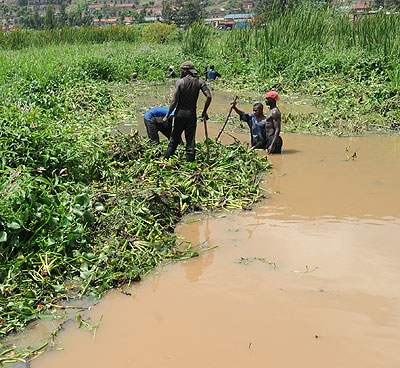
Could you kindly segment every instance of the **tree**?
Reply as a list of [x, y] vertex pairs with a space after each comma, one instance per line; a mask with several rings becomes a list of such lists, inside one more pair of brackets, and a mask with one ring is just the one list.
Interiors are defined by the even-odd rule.
[[56, 26], [56, 21], [52, 7], [49, 4], [46, 9], [46, 13], [44, 21], [44, 28], [48, 30], [51, 30], [55, 28]]
[[37, 29], [41, 28], [43, 23], [43, 19], [39, 14], [37, 9], [36, 7], [30, 21], [31, 27], [31, 28], [36, 29]]
[[145, 9], [142, 9], [139, 14], [137, 18], [138, 23], [143, 23], [144, 21], [144, 20], [146, 13]]
[[197, 22], [203, 19], [205, 15], [204, 9], [200, 0], [189, 0], [184, 2], [178, 13], [179, 18], [177, 23], [183, 24], [188, 27]]
[[68, 18], [66, 11], [66, 6], [64, 2], [61, 4], [60, 11], [57, 17], [57, 21], [60, 27], [64, 27], [66, 25]]
[[172, 23], [170, 22], [175, 19], [173, 19], [174, 12], [169, 1], [163, 1], [162, 6], [162, 17], [165, 23]]
[[400, 0], [384, 0], [384, 4], [386, 9], [393, 10], [399, 10], [400, 8]]
[[121, 24], [125, 24], [124, 23], [126, 17], [126, 13], [124, 11], [120, 11], [119, 14], [119, 21]]
[[[295, 4], [296, 0], [258, 0], [255, 7], [255, 16], [262, 16], [266, 17], [277, 16], [285, 12], [286, 10], [291, 8]], [[297, 0], [298, 4], [300, 0]]]

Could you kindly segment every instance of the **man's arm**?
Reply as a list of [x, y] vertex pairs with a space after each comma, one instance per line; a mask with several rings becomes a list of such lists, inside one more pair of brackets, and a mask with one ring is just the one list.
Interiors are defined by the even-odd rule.
[[234, 99], [231, 103], [232, 108], [233, 108], [238, 115], [242, 118], [243, 115], [245, 114], [244, 111], [239, 110], [237, 107], [237, 101], [235, 100]]
[[180, 88], [183, 83], [183, 81], [184, 80], [180, 79], [176, 82], [176, 85], [173, 97], [168, 111], [166, 115], [163, 119], [164, 124], [166, 124], [170, 116], [170, 115], [175, 108], [179, 100], [180, 94]]
[[273, 150], [275, 146], [275, 144], [280, 134], [281, 126], [281, 114], [277, 111], [273, 111], [271, 115], [274, 128], [274, 134], [273, 139], [270, 146], [268, 147], [267, 148], [267, 154], [270, 154]]

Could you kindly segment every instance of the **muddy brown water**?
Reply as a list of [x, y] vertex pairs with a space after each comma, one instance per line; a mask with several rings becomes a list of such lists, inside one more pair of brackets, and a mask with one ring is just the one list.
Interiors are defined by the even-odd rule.
[[[60, 367], [199, 367], [336, 367], [391, 368], [400, 366], [398, 350], [400, 343], [400, 271], [398, 265], [400, 254], [400, 136], [373, 136], [346, 138], [317, 137], [305, 135], [283, 134], [284, 154], [268, 157], [275, 166], [262, 183], [267, 198], [254, 206], [252, 211], [221, 212], [188, 216], [178, 226], [177, 233], [200, 250], [200, 257], [159, 268], [128, 290], [132, 295], [124, 295], [115, 290], [111, 291], [84, 317], [95, 323], [102, 319], [95, 338], [87, 329], [78, 329], [76, 320], [69, 323], [57, 337], [57, 346], [61, 351], [49, 351], [31, 363], [32, 368]], [[46, 328], [39, 325], [19, 340], [19, 344], [41, 338]], [[210, 136], [215, 136], [221, 126], [209, 123]], [[248, 135], [234, 134], [244, 142], [248, 142]], [[223, 135], [224, 142], [229, 143], [233, 138]], [[203, 129], [200, 125], [197, 137], [201, 139]]]
[[[269, 157], [275, 166], [263, 184], [268, 198], [254, 207], [252, 211], [222, 212], [208, 215], [198, 214], [186, 217], [176, 232], [202, 249], [218, 245], [214, 250], [201, 252], [199, 257], [159, 269], [131, 288], [131, 297], [112, 290], [88, 315], [93, 323], [103, 317], [95, 339], [88, 331], [79, 329], [73, 324], [58, 336], [58, 346], [65, 350], [50, 352], [32, 362], [32, 367], [136, 367], [244, 367], [264, 367], [268, 365], [280, 367], [400, 367], [398, 350], [400, 339], [400, 271], [397, 263], [400, 258], [400, 166], [400, 137], [380, 136], [349, 138], [334, 138], [284, 134], [285, 151], [282, 155]], [[210, 125], [211, 134], [216, 134], [218, 126]], [[358, 158], [350, 159], [355, 151]]]

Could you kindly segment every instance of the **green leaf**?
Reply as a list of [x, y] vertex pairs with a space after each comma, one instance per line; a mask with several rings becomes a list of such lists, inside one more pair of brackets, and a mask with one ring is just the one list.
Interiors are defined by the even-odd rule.
[[64, 287], [64, 285], [52, 284], [53, 289], [57, 292], [60, 292]]
[[85, 212], [84, 210], [83, 216], [86, 222], [91, 223], [93, 223], [95, 221], [95, 217], [91, 211], [86, 210]]
[[17, 222], [13, 221], [13, 222], [7, 224], [7, 227], [13, 230], [17, 230], [21, 228], [20, 224]]
[[88, 206], [90, 202], [90, 200], [89, 196], [85, 193], [86, 194], [82, 194], [78, 195], [75, 199], [75, 202], [81, 205], [82, 206]]
[[73, 208], [72, 211], [74, 214], [80, 217], [82, 217], [84, 214], [85, 213], [75, 208]]
[[0, 234], [0, 242], [6, 242], [7, 240], [7, 233], [5, 231], [1, 231]]
[[94, 206], [94, 208], [96, 211], [100, 211], [100, 212], [105, 210], [105, 209], [104, 205], [100, 202], [96, 202]]

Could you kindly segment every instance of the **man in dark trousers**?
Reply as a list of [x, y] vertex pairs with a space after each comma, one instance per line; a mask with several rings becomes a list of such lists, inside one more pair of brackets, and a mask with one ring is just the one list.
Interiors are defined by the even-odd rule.
[[172, 127], [172, 123], [174, 111], [171, 113], [169, 118], [165, 124], [163, 121], [163, 119], [166, 115], [169, 109], [168, 107], [155, 107], [145, 112], [144, 117], [144, 122], [146, 129], [148, 138], [152, 141], [157, 144], [159, 143], [159, 132], [160, 132], [169, 139], [171, 135]]
[[206, 99], [202, 114], [203, 119], [208, 119], [207, 111], [212, 99], [211, 93], [203, 80], [199, 78], [192, 62], [186, 61], [180, 65], [181, 77], [176, 83], [175, 90], [168, 112], [163, 121], [166, 123], [175, 107], [175, 118], [174, 125], [169, 142], [167, 150], [164, 156], [167, 159], [173, 155], [181, 139], [182, 132], [185, 132], [186, 146], [186, 159], [189, 163], [195, 160], [195, 138], [197, 122], [197, 113], [196, 115], [197, 102], [200, 90], [206, 97]]

